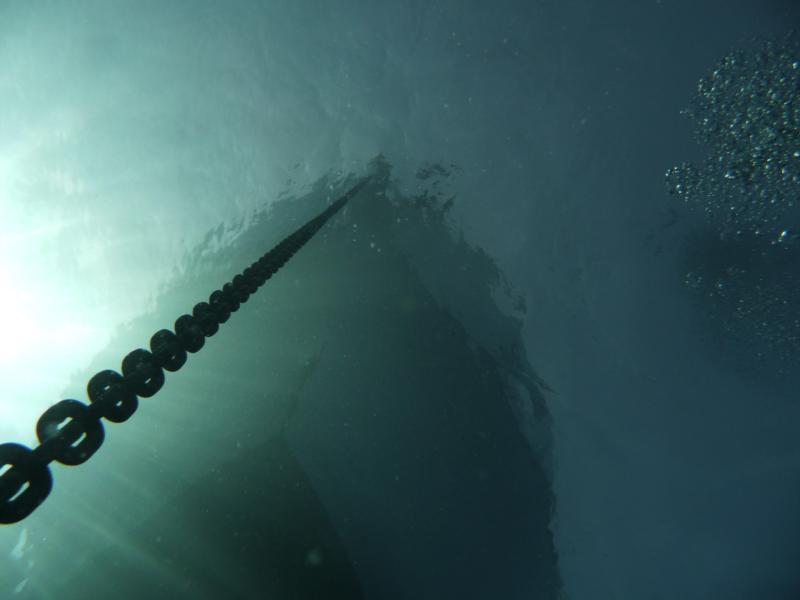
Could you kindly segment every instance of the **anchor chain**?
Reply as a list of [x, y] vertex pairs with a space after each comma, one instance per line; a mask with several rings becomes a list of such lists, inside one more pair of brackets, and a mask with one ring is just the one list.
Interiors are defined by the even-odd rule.
[[121, 372], [106, 369], [94, 375], [87, 384], [88, 405], [75, 399], [64, 399], [47, 409], [39, 418], [35, 431], [40, 444], [33, 449], [18, 443], [0, 443], [0, 524], [11, 524], [25, 519], [45, 500], [52, 490], [53, 480], [49, 465], [53, 461], [72, 466], [84, 463], [102, 446], [105, 435], [102, 419], [115, 423], [122, 423], [131, 417], [138, 408], [138, 399], [154, 396], [165, 383], [165, 371], [176, 372], [186, 363], [187, 356], [202, 349], [206, 338], [214, 335], [222, 324], [300, 249], [308, 242], [323, 225], [366, 185], [370, 178], [365, 178], [320, 214], [295, 231], [209, 296], [208, 300], [195, 305], [190, 314], [181, 315], [175, 322], [173, 330], [161, 329], [150, 338], [149, 349], [137, 348], [122, 359]]

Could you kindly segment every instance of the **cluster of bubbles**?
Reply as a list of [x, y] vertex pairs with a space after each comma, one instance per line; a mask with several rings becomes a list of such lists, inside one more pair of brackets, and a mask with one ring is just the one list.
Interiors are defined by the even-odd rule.
[[685, 282], [708, 300], [712, 316], [727, 332], [742, 340], [759, 356], [794, 361], [800, 360], [800, 40], [793, 34], [779, 40], [771, 40], [746, 50], [738, 50], [725, 57], [710, 74], [701, 80], [687, 116], [695, 123], [697, 139], [708, 151], [701, 164], [684, 163], [667, 171], [667, 185], [670, 193], [705, 215], [710, 228], [704, 240], [700, 235], [691, 246], [689, 256], [691, 264]]
[[737, 367], [741, 369], [744, 363], [748, 363], [753, 371], [763, 373], [762, 363], [768, 362], [776, 374], [794, 371], [800, 360], [800, 254], [797, 249], [765, 251], [756, 239], [721, 240], [713, 235], [697, 235], [691, 240], [688, 256], [690, 266], [684, 281], [698, 296], [715, 329], [725, 334], [722, 340], [726, 355], [737, 359]]
[[797, 240], [800, 223], [800, 45], [793, 35], [780, 42], [770, 41], [760, 48], [751, 51], [739, 50], [725, 57], [711, 73], [700, 81], [693, 104], [686, 114], [695, 122], [698, 140], [711, 151], [702, 165], [685, 163], [668, 170], [667, 177], [669, 189], [688, 204], [702, 210], [723, 236], [753, 234], [781, 244]]

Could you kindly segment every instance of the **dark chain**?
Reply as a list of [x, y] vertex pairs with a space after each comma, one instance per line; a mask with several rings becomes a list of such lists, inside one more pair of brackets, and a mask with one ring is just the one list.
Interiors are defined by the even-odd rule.
[[151, 397], [161, 389], [165, 380], [164, 370], [172, 372], [179, 370], [186, 362], [188, 353], [195, 353], [203, 347], [206, 338], [214, 335], [233, 313], [294, 255], [339, 210], [369, 181], [365, 178], [324, 211], [291, 234], [221, 288], [211, 293], [208, 300], [195, 305], [191, 314], [183, 314], [175, 321], [174, 330], [161, 329], [150, 338], [149, 351], [141, 348], [132, 351], [122, 360], [121, 371], [107, 370], [95, 374], [87, 384], [88, 405], [73, 399], [65, 399], [47, 409], [38, 420], [36, 428], [39, 445], [33, 449], [14, 443], [0, 444], [0, 524], [11, 524], [25, 519], [46, 499], [52, 488], [52, 477], [49, 465], [53, 460], [66, 465], [79, 465], [88, 460], [102, 445], [105, 435], [102, 419], [117, 423], [127, 421], [137, 409], [139, 397]]

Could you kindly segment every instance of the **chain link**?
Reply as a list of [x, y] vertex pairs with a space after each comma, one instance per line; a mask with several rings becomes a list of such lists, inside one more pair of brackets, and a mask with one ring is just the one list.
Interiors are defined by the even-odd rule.
[[138, 408], [138, 398], [154, 396], [165, 384], [165, 371], [176, 372], [186, 363], [188, 353], [198, 352], [204, 345], [206, 338], [211, 336], [275, 273], [339, 210], [366, 185], [370, 178], [365, 178], [325, 210], [286, 238], [218, 290], [211, 293], [208, 299], [195, 305], [190, 314], [181, 315], [175, 322], [173, 331], [163, 328], [150, 338], [150, 350], [139, 348], [132, 351], [122, 360], [121, 371], [103, 370], [94, 375], [87, 384], [88, 405], [73, 399], [62, 400], [49, 408], [40, 416], [35, 429], [40, 445], [33, 449], [17, 443], [0, 443], [0, 524], [11, 524], [25, 519], [46, 499], [52, 488], [52, 476], [49, 465], [53, 461], [72, 466], [84, 463], [99, 449], [105, 438], [103, 419], [117, 424], [128, 420]]

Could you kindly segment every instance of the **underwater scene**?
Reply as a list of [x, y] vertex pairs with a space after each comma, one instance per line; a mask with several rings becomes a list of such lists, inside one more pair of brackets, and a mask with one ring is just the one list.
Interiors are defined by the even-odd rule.
[[800, 600], [800, 42], [800, 4], [791, 0], [446, 0], [436, 1], [292, 0], [35, 0], [0, 3], [0, 599], [18, 600], [362, 600]]

